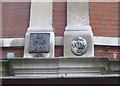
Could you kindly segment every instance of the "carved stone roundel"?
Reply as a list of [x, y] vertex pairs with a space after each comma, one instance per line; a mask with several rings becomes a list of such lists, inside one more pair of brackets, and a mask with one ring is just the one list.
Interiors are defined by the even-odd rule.
[[77, 37], [73, 39], [71, 43], [71, 46], [70, 47], [72, 52], [76, 55], [81, 56], [86, 53], [87, 49], [87, 43], [85, 39], [81, 37]]

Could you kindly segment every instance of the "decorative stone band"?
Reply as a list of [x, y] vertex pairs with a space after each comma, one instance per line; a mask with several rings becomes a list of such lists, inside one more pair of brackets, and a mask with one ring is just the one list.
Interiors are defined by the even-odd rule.
[[[120, 43], [118, 42], [120, 39], [120, 38], [116, 37], [106, 37], [94, 36], [93, 40], [94, 38], [94, 45], [96, 45], [100, 46], [98, 45], [103, 46], [120, 46]], [[24, 46], [24, 43], [25, 39], [23, 38], [0, 38], [0, 47], [19, 47]], [[55, 40], [55, 46], [63, 46], [63, 42], [65, 42], [63, 40], [64, 38], [60, 36], [56, 36], [58, 37], [55, 37], [56, 42]]]
[[47, 78], [60, 77], [58, 78], [73, 77], [71, 78], [76, 77], [118, 77], [120, 74], [120, 62], [118, 61], [111, 61], [106, 57], [100, 57], [86, 58], [82, 57], [82, 58], [73, 57], [73, 58], [60, 57], [58, 58], [26, 58], [20, 59], [16, 58], [14, 59], [10, 59], [7, 61], [0, 61], [3, 65], [0, 66], [0, 69], [2, 69], [2, 71], [0, 71], [0, 75], [4, 77], [3, 78], [7, 77], [9, 78], [14, 77], [12, 78], [22, 77], [20, 78], [27, 77], [26, 80], [29, 77]]
[[65, 31], [91, 31], [91, 26], [90, 25], [86, 25], [74, 26], [68, 26], [67, 24], [67, 28], [66, 26]]
[[53, 30], [52, 26], [43, 27], [41, 26], [42, 27], [38, 26], [32, 26], [28, 28], [27, 31], [28, 32], [53, 32]]

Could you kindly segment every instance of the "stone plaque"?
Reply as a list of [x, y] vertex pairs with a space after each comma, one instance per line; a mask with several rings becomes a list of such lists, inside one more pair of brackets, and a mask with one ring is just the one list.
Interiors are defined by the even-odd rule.
[[81, 37], [77, 37], [73, 39], [70, 47], [72, 52], [76, 55], [81, 56], [86, 53], [87, 49], [87, 43], [85, 39]]
[[30, 36], [29, 50], [30, 53], [48, 53], [49, 52], [50, 44], [50, 33], [31, 33]]

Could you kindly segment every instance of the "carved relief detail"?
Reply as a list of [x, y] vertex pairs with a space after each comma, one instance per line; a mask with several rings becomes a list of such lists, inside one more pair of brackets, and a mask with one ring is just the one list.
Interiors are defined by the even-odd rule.
[[32, 33], [30, 34], [30, 38], [29, 51], [31, 53], [48, 53], [49, 52], [50, 42], [50, 34], [48, 33]]
[[76, 55], [81, 56], [86, 53], [88, 45], [87, 47], [87, 43], [85, 39], [81, 37], [77, 37], [73, 39], [71, 43], [71, 46], [70, 47], [72, 52]]

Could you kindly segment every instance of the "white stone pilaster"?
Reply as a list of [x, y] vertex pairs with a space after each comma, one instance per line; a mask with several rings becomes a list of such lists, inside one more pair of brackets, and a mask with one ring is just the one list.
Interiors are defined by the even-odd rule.
[[43, 0], [39, 0], [38, 2], [34, 2], [34, 0], [32, 0], [31, 3], [30, 19], [30, 23], [29, 23], [30, 25], [27, 31], [25, 39], [25, 45], [24, 54], [24, 58], [33, 58], [34, 54], [28, 52], [29, 43], [30, 37], [30, 33], [50, 33], [50, 48], [49, 53], [41, 53], [45, 56], [43, 57], [54, 57], [54, 46], [55, 42], [54, 44], [55, 41], [53, 29], [52, 24], [52, 0], [48, 2], [43, 2]]
[[[90, 24], [89, 23], [89, 4], [88, 0], [84, 0], [83, 2], [76, 1], [78, 2], [73, 2], [73, 0], [68, 0], [67, 3], [67, 27], [65, 28], [64, 39], [64, 56], [67, 57], [75, 57], [73, 56], [81, 57], [85, 57], [94, 56], [94, 46], [93, 39], [93, 35]], [[71, 48], [71, 44], [74, 38], [76, 38], [77, 37], [81, 37], [87, 41], [87, 52], [82, 55], [78, 55], [78, 56], [76, 55], [72, 52], [70, 46]]]

